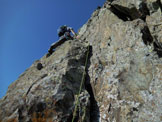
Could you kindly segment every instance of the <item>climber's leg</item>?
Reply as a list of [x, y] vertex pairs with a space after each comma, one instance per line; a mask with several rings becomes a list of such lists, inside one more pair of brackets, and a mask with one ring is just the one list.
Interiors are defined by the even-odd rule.
[[63, 36], [57, 41], [57, 42], [52, 44], [49, 49], [48, 52], [47, 57], [51, 55], [55, 50], [58, 46], [62, 45], [67, 39]]

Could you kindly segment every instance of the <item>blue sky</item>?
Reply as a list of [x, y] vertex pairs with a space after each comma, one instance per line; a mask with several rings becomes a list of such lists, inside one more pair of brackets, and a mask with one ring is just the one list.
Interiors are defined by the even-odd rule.
[[0, 0], [0, 98], [4, 96], [6, 92], [9, 85], [18, 78], [18, 76], [26, 70], [36, 60], [41, 58], [47, 51], [49, 47], [53, 42], [58, 40], [57, 32], [57, 28], [61, 25], [65, 24], [74, 28], [76, 32], [83, 24], [87, 22], [93, 12], [98, 6], [102, 6], [105, 0]]

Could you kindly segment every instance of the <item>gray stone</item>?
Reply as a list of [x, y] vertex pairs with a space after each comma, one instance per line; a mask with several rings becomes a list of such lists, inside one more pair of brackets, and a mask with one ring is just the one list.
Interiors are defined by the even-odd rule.
[[[71, 40], [67, 41], [56, 49], [54, 53], [49, 57], [43, 56], [40, 60], [33, 63], [31, 67], [26, 70], [18, 79], [9, 86], [7, 93], [0, 101], [0, 122], [27, 122], [31, 121], [50, 122], [71, 122], [73, 118], [75, 106], [76, 110], [74, 121], [97, 122], [162, 122], [162, 73], [162, 47], [161, 32], [162, 28], [161, 24], [162, 20], [161, 16], [162, 10], [160, 0], [107, 0], [102, 8], [95, 10], [91, 17], [87, 22], [79, 31], [78, 40]], [[38, 71], [36, 67], [39, 61], [44, 68]], [[82, 81], [84, 81], [79, 95], [80, 86]], [[87, 59], [87, 67], [84, 66]]]

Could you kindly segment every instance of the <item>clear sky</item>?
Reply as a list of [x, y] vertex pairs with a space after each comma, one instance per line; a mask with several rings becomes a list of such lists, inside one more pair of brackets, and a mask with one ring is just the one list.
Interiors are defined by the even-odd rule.
[[57, 32], [57, 28], [61, 25], [65, 24], [74, 28], [76, 32], [83, 24], [87, 22], [93, 12], [98, 6], [102, 6], [106, 0], [0, 0], [0, 98], [4, 96], [6, 92], [9, 85], [18, 78], [18, 76], [26, 70], [36, 60], [41, 58], [47, 51], [49, 47], [53, 42], [58, 40]]

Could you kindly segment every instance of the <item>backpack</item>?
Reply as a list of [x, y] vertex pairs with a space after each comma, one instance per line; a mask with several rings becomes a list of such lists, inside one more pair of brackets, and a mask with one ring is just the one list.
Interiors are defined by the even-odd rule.
[[63, 25], [65, 26], [61, 26], [58, 31], [58, 36], [60, 37], [64, 35], [64, 34], [67, 30], [67, 26]]

